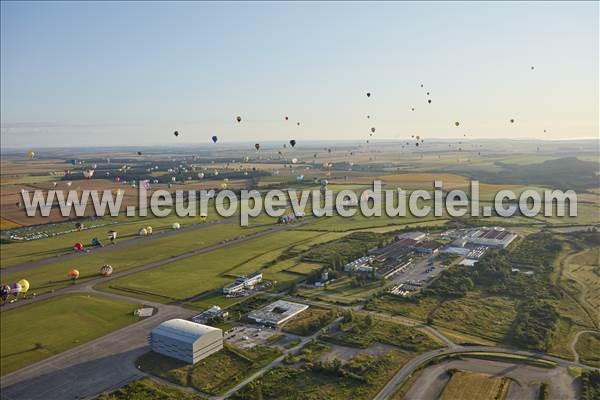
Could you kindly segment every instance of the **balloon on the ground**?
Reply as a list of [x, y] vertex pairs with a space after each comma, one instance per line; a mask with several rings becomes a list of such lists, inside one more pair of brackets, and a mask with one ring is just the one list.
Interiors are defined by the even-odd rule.
[[21, 279], [18, 283], [21, 287], [21, 292], [25, 294], [26, 293], [27, 293], [30, 287], [30, 286], [29, 282], [25, 279]]
[[78, 278], [80, 274], [78, 270], [77, 269], [73, 269], [68, 272], [68, 277], [74, 280], [78, 279]]
[[102, 276], [109, 276], [111, 275], [113, 271], [113, 267], [110, 265], [104, 265], [100, 267], [100, 272]]

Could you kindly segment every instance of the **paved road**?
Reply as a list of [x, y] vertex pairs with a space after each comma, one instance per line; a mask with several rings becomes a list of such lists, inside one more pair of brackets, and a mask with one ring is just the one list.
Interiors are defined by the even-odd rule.
[[4, 400], [16, 400], [77, 399], [93, 397], [104, 391], [116, 389], [129, 381], [143, 376], [135, 365], [135, 360], [149, 350], [147, 337], [152, 329], [161, 322], [174, 318], [188, 318], [195, 312], [175, 306], [158, 305], [159, 311], [153, 316], [90, 342], [81, 345], [2, 377], [1, 382], [0, 398]]
[[[114, 244], [110, 244], [103, 247], [92, 247], [89, 253], [77, 253], [73, 251], [65, 254], [45, 258], [7, 267], [2, 269], [2, 273], [13, 273], [25, 271], [49, 264], [68, 261], [72, 259], [81, 257], [87, 254], [101, 254], [124, 248], [139, 245], [141, 241], [151, 245], [152, 241], [186, 232], [202, 229], [219, 224], [230, 223], [234, 221], [225, 220], [202, 224], [195, 224], [176, 230], [159, 231], [150, 236], [143, 237], [139, 236], [118, 241]], [[107, 229], [112, 228], [108, 224]]]
[[139, 272], [154, 268], [184, 259], [205, 253], [237, 243], [263, 236], [293, 227], [301, 226], [301, 224], [293, 225], [276, 225], [263, 231], [252, 233], [240, 238], [202, 248], [192, 250], [188, 252], [172, 257], [146, 264], [117, 273], [107, 277], [98, 276], [98, 277], [89, 279], [81, 283], [67, 287], [26, 299], [21, 299], [17, 302], [5, 304], [0, 308], [0, 312], [6, 311], [57, 296], [66, 293], [84, 291], [86, 286], [92, 286], [98, 283], [108, 281]]
[[581, 335], [585, 333], [595, 333], [596, 335], [600, 335], [600, 332], [595, 330], [584, 330], [577, 332], [577, 333], [572, 340], [570, 344], [570, 349], [574, 357], [574, 362], [579, 362], [580, 358], [580, 357], [576, 349], [576, 345]]
[[566, 368], [571, 365], [577, 366], [587, 370], [592, 368], [576, 362], [571, 362], [560, 358], [537, 352], [496, 347], [480, 346], [461, 346], [457, 345], [452, 348], [447, 348], [424, 353], [408, 361], [394, 376], [375, 397], [374, 400], [380, 400], [389, 399], [397, 391], [400, 386], [420, 365], [433, 358], [441, 355], [462, 353], [475, 352], [483, 352], [508, 353], [539, 358], [556, 362], [561, 367]]
[[534, 400], [538, 398], [539, 387], [542, 382], [546, 382], [549, 386], [550, 392], [555, 399], [574, 400], [578, 397], [578, 386], [573, 377], [568, 373], [567, 369], [561, 367], [550, 369], [523, 364], [518, 364], [470, 358], [466, 359], [449, 360], [425, 368], [404, 396], [405, 400], [433, 400], [438, 399], [450, 377], [446, 372], [451, 369], [456, 369], [483, 373], [498, 377], [507, 377], [512, 379], [506, 398], [508, 400]]

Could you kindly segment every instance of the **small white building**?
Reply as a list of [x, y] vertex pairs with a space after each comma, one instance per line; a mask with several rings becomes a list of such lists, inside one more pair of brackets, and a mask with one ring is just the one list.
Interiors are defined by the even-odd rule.
[[223, 348], [223, 333], [221, 329], [216, 328], [181, 319], [174, 319], [163, 322], [152, 330], [150, 336], [150, 343], [152, 351], [170, 357], [175, 358], [188, 363], [194, 364], [212, 354], [217, 352]]

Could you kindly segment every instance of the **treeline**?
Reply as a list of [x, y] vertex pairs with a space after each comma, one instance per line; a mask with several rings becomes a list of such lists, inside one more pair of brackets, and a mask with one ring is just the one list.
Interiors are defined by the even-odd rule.
[[540, 232], [528, 236], [521, 241], [518, 245], [511, 253], [510, 260], [516, 264], [534, 266], [548, 269], [552, 269], [552, 263], [562, 248], [561, 242], [551, 232]]
[[550, 346], [554, 338], [555, 328], [559, 318], [559, 314], [550, 303], [543, 301], [539, 301], [531, 303], [520, 303], [518, 312], [510, 332], [509, 341], [513, 343], [524, 347], [542, 350], [547, 350]]
[[600, 370], [591, 370], [589, 371], [584, 371], [580, 377], [581, 383], [581, 400], [596, 400], [600, 399]]

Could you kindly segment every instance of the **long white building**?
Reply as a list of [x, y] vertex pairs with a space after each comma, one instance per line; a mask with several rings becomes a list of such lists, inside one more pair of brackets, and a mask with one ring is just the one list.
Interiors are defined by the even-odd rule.
[[223, 348], [223, 333], [221, 329], [216, 328], [181, 319], [174, 319], [163, 322], [152, 330], [150, 336], [150, 344], [153, 351], [160, 354], [181, 360], [188, 363], [194, 364]]

